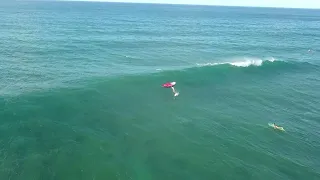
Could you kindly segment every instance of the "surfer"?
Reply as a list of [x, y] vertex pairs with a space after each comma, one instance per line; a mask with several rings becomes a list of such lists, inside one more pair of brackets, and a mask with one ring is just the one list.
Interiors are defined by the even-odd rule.
[[171, 88], [174, 94], [176, 94], [176, 92], [173, 86]]
[[273, 124], [275, 128], [279, 128], [281, 127], [277, 126], [274, 122]]
[[282, 130], [284, 130], [283, 127], [278, 126], [274, 123], [272, 124], [275, 130], [276, 129], [284, 131]]
[[180, 94], [175, 90], [174, 86], [176, 85], [176, 82], [168, 82], [164, 84], [163, 83], [162, 87], [167, 88], [171, 88], [174, 94], [174, 96], [178, 96]]

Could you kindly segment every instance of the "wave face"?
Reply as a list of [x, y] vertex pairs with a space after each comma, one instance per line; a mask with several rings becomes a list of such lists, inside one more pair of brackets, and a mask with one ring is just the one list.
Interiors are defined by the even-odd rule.
[[[28, 163], [39, 163], [40, 171], [46, 177], [52, 177], [53, 170], [60, 179], [65, 179], [66, 174], [74, 180], [78, 177], [75, 172], [82, 172], [88, 178], [92, 176], [114, 178], [121, 176], [125, 179], [144, 176], [166, 178], [162, 173], [177, 169], [175, 177], [188, 178], [181, 172], [187, 169], [194, 177], [198, 175], [203, 178], [219, 176], [201, 166], [206, 163], [214, 169], [225, 165], [214, 165], [215, 161], [231, 163], [236, 167], [246, 167], [271, 165], [266, 169], [271, 172], [280, 168], [279, 177], [284, 173], [296, 173], [291, 170], [298, 171], [311, 177], [319, 177], [318, 159], [319, 131], [320, 125], [319, 120], [319, 79], [315, 76], [317, 67], [307, 63], [290, 63], [282, 61], [264, 61], [260, 63], [250, 61], [252, 65], [247, 66], [247, 61], [229, 62], [231, 63], [210, 64], [179, 70], [163, 71], [138, 75], [129, 75], [110, 78], [90, 78], [79, 87], [57, 88], [49, 90], [35, 91], [16, 96], [9, 96], [1, 99], [0, 108], [2, 146], [1, 156], [8, 156], [3, 163], [14, 161], [17, 166], [2, 164], [13, 172], [25, 175], [24, 169], [39, 170], [38, 166], [33, 166]], [[181, 94], [174, 99], [171, 90], [162, 88], [161, 84], [168, 81], [177, 81], [176, 89]], [[285, 133], [277, 132], [267, 126], [274, 121], [285, 128]], [[305, 152], [315, 160], [304, 159]], [[3, 172], [2, 176], [8, 176], [7, 172]], [[226, 177], [223, 172], [220, 177]], [[289, 145], [283, 148], [283, 144]]]
[[[59, 2], [0, 2], [0, 180], [92, 180], [209, 180], [213, 179], [236, 180], [256, 179], [261, 180], [311, 180], [320, 179], [320, 121], [320, 78], [319, 58], [320, 16], [318, 10], [192, 6], [109, 3]], [[175, 88], [181, 94], [174, 99], [171, 89], [162, 88], [162, 84], [169, 81], [177, 82]], [[269, 127], [267, 123], [275, 123], [284, 128], [286, 132], [279, 132]]]
[[[156, 66], [145, 67], [132, 65], [132, 66], [118, 64], [113, 67], [107, 67], [106, 71], [101, 67], [96, 68], [98, 69], [86, 70], [82, 69], [82, 67], [77, 70], [71, 69], [65, 69], [65, 67], [61, 69], [56, 69], [54, 65], [50, 67], [50, 73], [47, 73], [40, 65], [40, 69], [34, 72], [34, 67], [16, 67], [14, 64], [13, 68], [1, 73], [6, 77], [0, 82], [2, 89], [0, 89], [0, 95], [5, 96], [14, 96], [32, 92], [39, 92], [57, 88], [74, 87], [84, 86], [86, 81], [89, 81], [93, 78], [98, 77], [102, 77], [106, 79], [117, 79], [117, 77], [144, 76], [152, 77], [155, 73], [172, 74], [173, 77], [180, 74], [179, 72], [186, 72], [186, 74], [181, 74], [181, 76], [188, 75], [194, 73], [191, 78], [195, 78], [194, 82], [198, 79], [206, 78], [206, 74], [210, 74], [219, 73], [216, 75], [229, 74], [228, 76], [232, 76], [233, 73], [256, 71], [254, 75], [259, 76], [265, 73], [269, 74], [276, 73], [304, 73], [319, 71], [319, 66], [318, 65], [306, 62], [300, 62], [276, 60], [274, 57], [263, 59], [246, 57], [248, 58], [225, 58], [228, 60], [220, 60], [217, 62], [195, 63], [187, 63], [182, 65], [172, 66], [164, 66], [160, 68]], [[135, 69], [129, 71], [129, 67]], [[113, 70], [106, 72], [109, 68]], [[181, 81], [185, 78], [181, 77]], [[66, 63], [65, 66], [70, 66]], [[92, 62], [88, 64], [91, 65]]]

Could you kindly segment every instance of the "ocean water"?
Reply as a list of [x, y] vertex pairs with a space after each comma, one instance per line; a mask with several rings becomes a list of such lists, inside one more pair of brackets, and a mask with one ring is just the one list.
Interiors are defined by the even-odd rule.
[[[199, 180], [303, 180], [320, 180], [320, 10], [224, 7], [136, 4], [67, 2], [0, 2], [0, 180]], [[176, 88], [180, 95], [174, 98], [171, 90], [160, 87], [166, 81], [177, 81]], [[275, 130], [267, 125], [273, 122], [285, 128], [284, 132]]]

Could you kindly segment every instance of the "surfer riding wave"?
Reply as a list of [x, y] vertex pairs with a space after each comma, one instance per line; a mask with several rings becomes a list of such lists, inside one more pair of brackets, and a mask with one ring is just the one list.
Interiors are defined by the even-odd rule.
[[180, 94], [175, 90], [174, 86], [176, 85], [176, 82], [166, 82], [168, 83], [164, 83], [162, 86], [162, 87], [167, 88], [171, 88], [174, 94], [174, 96], [178, 96]]

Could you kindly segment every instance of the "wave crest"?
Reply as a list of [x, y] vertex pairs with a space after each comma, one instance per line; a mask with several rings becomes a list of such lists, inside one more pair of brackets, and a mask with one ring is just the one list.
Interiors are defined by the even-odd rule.
[[242, 60], [237, 59], [236, 61], [227, 62], [211, 63], [197, 63], [197, 66], [210, 66], [223, 65], [227, 64], [238, 67], [244, 67], [255, 66], [259, 66], [263, 65], [264, 62], [269, 61], [267, 62], [272, 62], [276, 61], [273, 57], [272, 58], [266, 59], [265, 60], [256, 58], [245, 58]]

